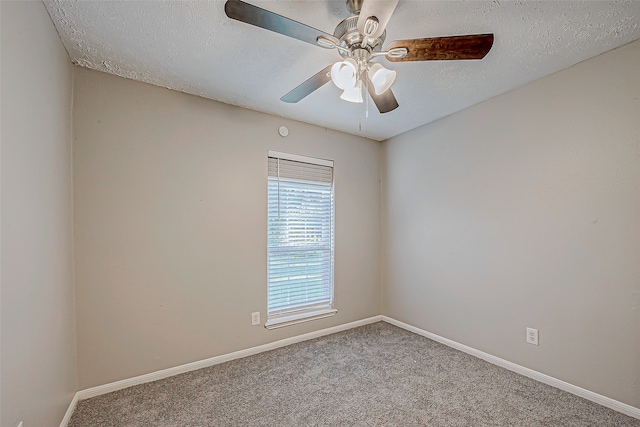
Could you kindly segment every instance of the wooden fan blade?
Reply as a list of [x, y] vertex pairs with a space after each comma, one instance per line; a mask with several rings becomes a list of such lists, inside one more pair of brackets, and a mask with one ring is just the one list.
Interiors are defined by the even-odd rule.
[[322, 31], [253, 5], [244, 2], [240, 0], [228, 0], [225, 4], [225, 13], [230, 18], [300, 40], [318, 46], [317, 41], [318, 36], [322, 35], [329, 37], [334, 37]]
[[377, 108], [381, 114], [383, 114], [394, 110], [399, 107], [399, 105], [390, 87], [386, 91], [379, 95], [376, 94], [373, 84], [370, 79], [367, 78], [368, 82], [367, 89]]
[[279, 99], [284, 102], [291, 103], [296, 103], [313, 92], [318, 89], [331, 80], [330, 72], [333, 64], [331, 64], [307, 80], [285, 95]]
[[403, 58], [386, 58], [392, 62], [415, 61], [442, 60], [458, 60], [481, 59], [488, 53], [492, 46], [494, 39], [493, 34], [478, 34], [472, 35], [429, 38], [406, 40], [393, 41], [387, 46], [386, 50], [404, 47], [408, 49], [408, 54]]
[[367, 18], [372, 16], [376, 17], [379, 23], [377, 30], [369, 37], [376, 38], [380, 36], [384, 31], [392, 14], [397, 6], [398, 0], [364, 0], [359, 16], [357, 24], [357, 27], [361, 34], [364, 34], [365, 22]]

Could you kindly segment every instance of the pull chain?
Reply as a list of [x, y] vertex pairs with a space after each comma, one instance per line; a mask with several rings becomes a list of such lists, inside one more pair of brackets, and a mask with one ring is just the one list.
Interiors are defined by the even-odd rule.
[[[362, 103], [359, 103], [358, 120], [359, 124], [358, 125], [359, 132], [362, 132]], [[362, 84], [360, 87], [361, 94], [360, 94], [362, 97]], [[362, 74], [361, 72], [359, 78], [361, 82], [361, 79]]]
[[278, 156], [277, 161], [277, 184], [278, 188], [277, 191], [278, 197], [277, 201], [278, 207], [278, 219], [280, 219], [280, 159]]

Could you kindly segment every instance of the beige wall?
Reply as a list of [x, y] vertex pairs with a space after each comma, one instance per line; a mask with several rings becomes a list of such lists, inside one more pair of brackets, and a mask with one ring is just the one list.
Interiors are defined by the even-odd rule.
[[42, 2], [11, 2], [1, 1], [1, 19], [1, 196], [1, 412], [0, 424], [4, 427], [14, 427], [22, 420], [25, 426], [58, 426], [77, 388], [76, 373], [72, 246], [71, 123], [72, 65]]
[[[94, 71], [78, 68], [74, 77], [74, 211], [79, 371], [81, 389], [171, 367], [380, 314], [379, 257], [379, 163], [380, 143], [211, 101]], [[261, 326], [251, 327], [251, 312], [260, 311], [264, 322], [266, 304], [266, 186], [268, 149], [335, 160], [336, 217], [335, 260], [336, 316], [270, 331]], [[280, 125], [289, 126], [289, 137], [281, 138], [277, 131]]]
[[[383, 276], [383, 313], [429, 331], [634, 406], [640, 406], [640, 40], [385, 142], [383, 149], [383, 237], [387, 262]], [[525, 344], [525, 327], [539, 328], [540, 347]]]
[[[74, 207], [72, 216], [71, 159], [71, 119], [72, 67], [41, 2], [1, 2], [2, 43], [1, 272], [1, 426], [58, 425], [74, 391], [380, 314], [380, 300], [384, 314], [640, 408], [640, 77], [640, 41], [613, 51], [393, 139], [382, 145], [376, 142], [79, 68], [74, 83]], [[272, 331], [250, 326], [250, 312], [260, 310], [264, 322], [266, 299], [266, 153], [268, 149], [333, 159], [336, 163], [336, 316]], [[77, 324], [74, 320], [72, 217], [75, 233]], [[540, 329], [540, 347], [524, 343], [526, 326]], [[281, 139], [276, 128], [287, 125], [291, 136]], [[76, 380], [76, 335], [77, 326], [79, 385]]]

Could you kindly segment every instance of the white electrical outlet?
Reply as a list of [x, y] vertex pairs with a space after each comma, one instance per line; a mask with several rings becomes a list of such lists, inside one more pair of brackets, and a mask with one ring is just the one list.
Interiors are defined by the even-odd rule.
[[539, 339], [538, 330], [536, 329], [531, 328], [527, 328], [527, 334], [526, 339], [527, 343], [534, 345], [539, 345]]
[[251, 319], [252, 323], [252, 326], [255, 326], [260, 324], [260, 312], [253, 312], [252, 315]]

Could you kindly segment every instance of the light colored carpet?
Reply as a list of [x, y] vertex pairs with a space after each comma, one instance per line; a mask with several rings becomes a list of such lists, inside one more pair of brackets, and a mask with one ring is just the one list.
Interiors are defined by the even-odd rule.
[[640, 421], [522, 376], [386, 323], [380, 322], [150, 383], [129, 388], [80, 402], [68, 427], [122, 427], [157, 426], [161, 427], [286, 426], [614, 426], [640, 426]]

